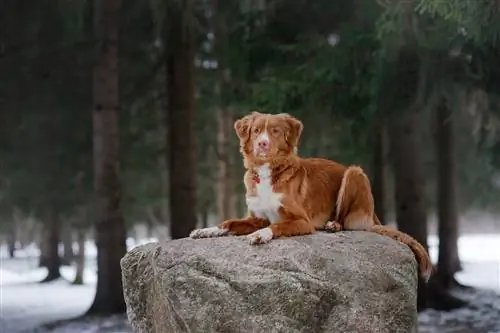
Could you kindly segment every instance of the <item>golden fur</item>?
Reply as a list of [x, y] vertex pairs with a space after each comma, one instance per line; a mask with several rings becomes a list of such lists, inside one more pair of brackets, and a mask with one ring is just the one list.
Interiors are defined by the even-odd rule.
[[[239, 235], [248, 235], [252, 244], [265, 243], [273, 238], [311, 234], [318, 230], [359, 230], [370, 231], [393, 238], [409, 246], [418, 261], [421, 274], [427, 280], [433, 267], [427, 252], [421, 244], [408, 235], [394, 229], [381, 225], [374, 211], [374, 202], [368, 177], [359, 166], [345, 166], [329, 160], [320, 158], [301, 158], [296, 153], [303, 126], [299, 120], [287, 114], [267, 114], [253, 112], [236, 121], [234, 127], [240, 141], [240, 148], [246, 170], [244, 181], [249, 209], [247, 218], [226, 220], [217, 227], [196, 230], [191, 234], [192, 238], [222, 236], [226, 234]], [[271, 187], [267, 189], [259, 177], [264, 170], [269, 170], [269, 180]], [[257, 206], [250, 206], [250, 200], [260, 200]], [[268, 218], [274, 214], [278, 217], [275, 219]], [[260, 145], [266, 148], [260, 150]], [[253, 210], [249, 207], [259, 207]]]

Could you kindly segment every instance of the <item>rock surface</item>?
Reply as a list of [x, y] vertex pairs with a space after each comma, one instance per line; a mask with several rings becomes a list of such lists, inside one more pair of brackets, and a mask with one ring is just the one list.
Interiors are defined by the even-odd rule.
[[395, 332], [408, 333], [417, 332], [416, 292], [417, 280], [417, 265], [412, 253], [407, 247], [389, 238], [366, 232], [342, 232], [334, 234], [320, 233], [307, 236], [277, 239], [263, 245], [250, 245], [245, 237], [226, 237], [206, 239], [186, 239], [144, 245], [131, 250], [122, 260], [123, 285], [129, 321], [136, 333], [297, 333], [320, 333], [324, 332], [359, 333]]

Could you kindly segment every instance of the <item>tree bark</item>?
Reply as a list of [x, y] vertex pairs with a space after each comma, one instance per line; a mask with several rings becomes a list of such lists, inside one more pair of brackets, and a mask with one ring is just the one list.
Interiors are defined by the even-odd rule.
[[74, 258], [73, 245], [73, 238], [72, 227], [70, 226], [66, 226], [68, 227], [63, 228], [63, 238], [62, 236], [64, 252], [62, 263], [65, 265], [70, 265]]
[[436, 158], [438, 165], [437, 197], [439, 249], [437, 272], [436, 277], [445, 289], [451, 288], [455, 283], [454, 275], [460, 268], [460, 262], [458, 252], [458, 240], [459, 232], [458, 219], [457, 172], [455, 150], [455, 142], [454, 123], [452, 113], [444, 97], [436, 110], [436, 147]]
[[195, 115], [195, 82], [194, 61], [195, 57], [194, 38], [194, 16], [192, 0], [185, 0], [172, 4], [169, 9], [169, 24], [166, 33], [167, 62], [166, 67], [167, 71], [168, 115], [169, 152], [170, 214], [170, 231], [172, 239], [185, 238], [196, 226], [197, 219], [196, 202], [196, 142], [194, 129]]
[[386, 130], [383, 122], [380, 122], [375, 125], [375, 137], [372, 163], [373, 177], [373, 184], [372, 189], [375, 205], [375, 212], [381, 223], [386, 225], [386, 195], [387, 153], [387, 139]]
[[201, 216], [202, 228], [206, 228], [208, 227], [208, 223], [209, 213], [208, 207], [204, 206], [201, 212]]
[[85, 229], [81, 228], [77, 228], [76, 232], [77, 238], [78, 251], [75, 258], [76, 268], [75, 276], [73, 284], [80, 285], [84, 284], [84, 279], [83, 274], [84, 276], [85, 260]]
[[[415, 107], [410, 107], [404, 114], [391, 121], [390, 136], [390, 140], [395, 179], [395, 190], [396, 218], [398, 229], [412, 236], [418, 241], [428, 250], [427, 239], [427, 217], [425, 203], [425, 179], [423, 167], [422, 147], [420, 135], [420, 115], [418, 111]], [[418, 308], [423, 309], [427, 307], [427, 289], [424, 281], [419, 278], [418, 299]]]
[[40, 250], [39, 262], [38, 267], [47, 267], [47, 263], [49, 255], [49, 246], [48, 242], [49, 242], [48, 230], [43, 224], [41, 222], [38, 229], [40, 230], [40, 235], [38, 241], [38, 246]]
[[235, 175], [234, 164], [234, 159], [231, 142], [233, 134], [233, 118], [230, 106], [232, 96], [231, 77], [231, 70], [228, 66], [226, 58], [228, 53], [229, 46], [228, 35], [228, 23], [229, 13], [228, 2], [217, 0], [213, 0], [214, 14], [212, 24], [215, 37], [215, 56], [218, 60], [217, 77], [217, 81], [215, 85], [215, 93], [217, 102], [217, 120], [218, 124], [217, 147], [218, 167], [217, 202], [218, 218], [222, 221], [236, 217]]
[[218, 123], [218, 147], [217, 152], [218, 160], [218, 164], [217, 203], [219, 220], [222, 221], [236, 217], [236, 212], [235, 191], [233, 179], [234, 179], [233, 167], [231, 146], [229, 142], [232, 131], [232, 120], [231, 113], [227, 108], [219, 107], [217, 111]]
[[15, 249], [16, 251], [15, 241], [11, 241], [13, 240], [9, 238], [7, 243], [9, 256], [10, 258], [14, 258], [15, 256]]
[[[168, 227], [169, 221], [169, 210], [168, 203], [169, 187], [168, 174], [169, 176], [167, 153], [158, 155], [157, 163], [160, 174], [159, 182], [161, 182], [161, 196], [160, 211], [158, 215], [158, 224]], [[167, 112], [165, 112], [167, 101], [163, 98], [166, 94], [162, 93], [158, 98], [161, 99], [161, 107], [157, 108], [155, 115], [157, 120], [158, 132], [162, 139], [160, 145], [160, 150], [166, 152], [168, 147], [168, 142], [167, 138], [169, 134], [167, 128]]]
[[[427, 249], [427, 224], [425, 204], [425, 179], [422, 155], [422, 145], [420, 135], [420, 114], [415, 110], [410, 109], [397, 120], [391, 120], [390, 138], [395, 178], [396, 217], [398, 229], [412, 236]], [[462, 307], [466, 302], [451, 295], [441, 286], [434, 274], [427, 284], [419, 277], [417, 307], [419, 311], [429, 307], [439, 310], [449, 310]]]
[[95, 215], [95, 236], [98, 253], [97, 258], [98, 281], [95, 298], [87, 314], [96, 314], [107, 315], [115, 313], [121, 313], [125, 311], [125, 304], [122, 290], [120, 261], [126, 251], [126, 231], [121, 208], [122, 191], [119, 176], [119, 87], [118, 44], [119, 40], [121, 0], [103, 0], [95, 3], [95, 12], [96, 60], [93, 75], [93, 147], [94, 169]]
[[49, 213], [45, 222], [46, 233], [47, 239], [46, 243], [47, 247], [47, 255], [45, 265], [47, 267], [48, 273], [46, 277], [40, 282], [50, 282], [55, 280], [61, 277], [60, 273], [61, 259], [59, 255], [60, 227], [60, 221], [59, 217], [54, 208], [51, 208]]
[[9, 256], [10, 258], [14, 258], [15, 257], [16, 243], [16, 229], [14, 225], [12, 225], [7, 236], [7, 244]]

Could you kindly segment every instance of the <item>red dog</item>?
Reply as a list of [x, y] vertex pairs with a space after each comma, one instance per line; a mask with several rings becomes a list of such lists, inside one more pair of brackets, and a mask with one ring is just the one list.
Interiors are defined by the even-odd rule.
[[227, 235], [247, 235], [251, 244], [260, 244], [268, 242], [274, 238], [311, 234], [318, 230], [330, 229], [335, 231], [346, 230], [355, 230], [370, 231], [391, 237], [409, 246], [417, 259], [422, 277], [428, 279], [431, 273], [432, 265], [427, 252], [421, 244], [408, 235], [397, 230], [381, 225], [374, 211], [374, 203], [369, 179], [360, 167], [354, 166], [347, 167], [329, 160], [318, 158], [301, 158], [296, 154], [298, 143], [303, 127], [299, 120], [287, 114], [266, 114], [254, 112], [235, 122], [234, 126], [240, 141], [240, 150], [243, 156], [246, 171], [244, 178], [248, 214], [246, 218], [228, 220], [215, 227], [194, 230], [190, 235], [191, 238], [213, 237]]

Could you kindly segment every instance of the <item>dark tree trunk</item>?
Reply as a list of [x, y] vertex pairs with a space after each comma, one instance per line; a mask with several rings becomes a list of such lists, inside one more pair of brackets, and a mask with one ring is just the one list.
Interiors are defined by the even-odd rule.
[[196, 173], [194, 120], [195, 116], [195, 86], [194, 59], [195, 55], [194, 40], [194, 17], [192, 0], [178, 1], [169, 8], [168, 26], [166, 34], [167, 62], [166, 66], [167, 70], [168, 115], [169, 151], [170, 215], [170, 231], [172, 239], [187, 237], [196, 226]]
[[40, 228], [41, 232], [41, 236], [39, 239], [38, 244], [40, 251], [39, 262], [38, 267], [46, 267], [49, 255], [49, 249], [48, 240], [49, 242], [48, 229], [44, 226], [42, 224], [42, 228]]
[[[155, 222], [151, 219], [147, 219], [146, 222], [146, 233], [147, 233], [146, 237], [150, 239], [154, 237], [154, 230]], [[157, 220], [156, 217], [155, 219]]]
[[208, 207], [204, 207], [202, 210], [201, 215], [202, 228], [207, 228], [208, 226], [208, 222], [209, 212]]
[[[423, 167], [422, 147], [420, 137], [420, 116], [417, 110], [411, 108], [401, 116], [391, 121], [390, 134], [390, 140], [395, 179], [395, 190], [396, 218], [398, 229], [412, 236], [418, 241], [427, 249], [427, 218], [425, 203], [425, 179]], [[419, 278], [418, 301], [418, 305], [419, 310], [423, 309], [427, 307], [427, 289], [424, 281]]]
[[[425, 177], [423, 161], [423, 151], [421, 133], [420, 114], [415, 92], [422, 88], [421, 84], [425, 80], [421, 80], [420, 63], [416, 52], [410, 49], [402, 49], [396, 67], [393, 71], [397, 74], [397, 85], [393, 86], [394, 92], [393, 101], [397, 103], [397, 109], [403, 105], [407, 106], [405, 112], [391, 117], [389, 121], [390, 125], [389, 129], [391, 153], [393, 161], [395, 180], [396, 218], [399, 229], [412, 236], [427, 249], [427, 227], [425, 197]], [[439, 287], [433, 275], [427, 284], [419, 277], [417, 307], [419, 311], [429, 307], [441, 310], [448, 310], [463, 306], [465, 302], [451, 295]]]
[[71, 265], [72, 262], [74, 258], [73, 247], [73, 236], [72, 229], [70, 226], [66, 226], [68, 227], [64, 228], [62, 240], [63, 242], [64, 253], [63, 257], [62, 264], [67, 265]]
[[61, 259], [59, 255], [60, 227], [61, 229], [59, 215], [53, 210], [51, 210], [46, 221], [44, 221], [46, 230], [47, 239], [46, 243], [47, 247], [47, 255], [45, 265], [48, 269], [48, 273], [46, 277], [42, 282], [48, 282], [53, 281], [61, 277], [60, 273]]
[[16, 248], [15, 246], [15, 242], [13, 242], [10, 240], [9, 239], [7, 246], [8, 244], [8, 250], [9, 256], [10, 258], [14, 258], [15, 256], [15, 252]]
[[95, 14], [96, 60], [93, 75], [93, 147], [94, 169], [95, 215], [95, 236], [98, 253], [97, 258], [98, 277], [96, 295], [93, 303], [87, 313], [105, 315], [125, 312], [125, 305], [122, 288], [120, 261], [126, 251], [126, 231], [121, 208], [122, 191], [119, 176], [119, 81], [118, 50], [121, 0], [102, 0], [95, 3]]
[[7, 244], [9, 256], [10, 258], [14, 258], [15, 254], [16, 246], [16, 239], [15, 226], [13, 226], [12, 229], [7, 236]]
[[77, 228], [76, 232], [77, 238], [78, 250], [77, 254], [75, 258], [76, 268], [75, 278], [72, 284], [80, 285], [84, 283], [83, 277], [85, 264], [85, 230], [82, 228]]
[[386, 225], [386, 190], [387, 156], [387, 137], [384, 123], [380, 122], [375, 127], [375, 135], [372, 165], [373, 173], [373, 184], [372, 189], [375, 205], [375, 212], [381, 223]]
[[231, 146], [229, 142], [232, 131], [232, 121], [231, 112], [225, 108], [221, 107], [217, 109], [218, 127], [218, 147], [217, 151], [218, 161], [217, 201], [218, 213], [218, 218], [222, 221], [236, 217], [236, 205], [234, 193], [235, 189], [233, 180], [234, 176], [233, 170], [234, 164], [231, 160], [232, 153]]
[[229, 48], [228, 31], [228, 21], [230, 8], [230, 2], [215, 0], [213, 2], [215, 16], [214, 14], [212, 24], [215, 34], [215, 56], [218, 62], [218, 66], [215, 87], [215, 92], [217, 108], [217, 120], [218, 124], [217, 143], [218, 170], [217, 193], [217, 207], [219, 220], [222, 221], [236, 217], [236, 209], [234, 156], [231, 142], [233, 138], [233, 114], [229, 106], [232, 98], [232, 82], [231, 71], [226, 60]]
[[455, 152], [455, 142], [454, 123], [452, 113], [444, 98], [443, 98], [436, 111], [436, 147], [436, 158], [438, 165], [438, 182], [437, 187], [439, 252], [436, 278], [445, 289], [451, 288], [455, 283], [454, 275], [460, 268], [460, 264], [458, 252], [458, 238], [459, 234], [458, 225], [457, 171]]

